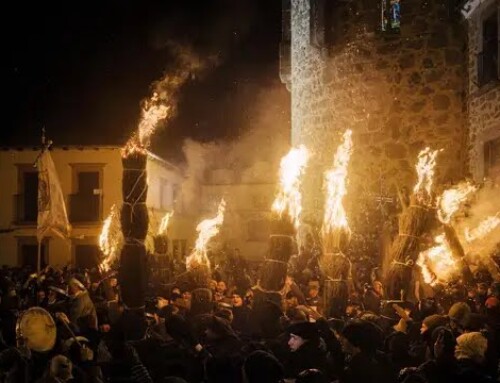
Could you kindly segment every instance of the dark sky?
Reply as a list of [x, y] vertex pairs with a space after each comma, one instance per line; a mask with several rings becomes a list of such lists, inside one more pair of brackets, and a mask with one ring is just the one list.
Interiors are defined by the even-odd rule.
[[177, 118], [153, 140], [155, 149], [167, 157], [179, 148], [184, 136], [200, 140], [236, 137], [246, 107], [250, 108], [259, 90], [279, 84], [279, 47], [281, 24], [281, 2], [277, 0], [237, 0], [79, 1], [54, 1], [29, 3], [20, 2], [10, 3], [6, 66], [7, 88], [8, 101], [0, 134], [0, 145], [30, 145], [39, 142], [41, 128], [45, 125], [48, 135], [57, 144], [122, 144], [136, 126], [140, 109], [140, 101], [151, 93], [150, 83], [160, 78], [174, 61], [165, 42], [172, 41], [190, 45], [200, 56], [217, 54], [221, 63], [202, 78], [197, 78], [186, 86], [181, 93]]

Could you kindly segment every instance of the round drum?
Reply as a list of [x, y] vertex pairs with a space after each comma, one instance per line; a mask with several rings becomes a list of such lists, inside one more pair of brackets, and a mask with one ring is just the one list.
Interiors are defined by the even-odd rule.
[[56, 341], [56, 325], [53, 318], [47, 311], [40, 307], [32, 307], [22, 313], [18, 320], [16, 328], [17, 336], [25, 339], [27, 347], [33, 351], [40, 352], [50, 351], [54, 346]]

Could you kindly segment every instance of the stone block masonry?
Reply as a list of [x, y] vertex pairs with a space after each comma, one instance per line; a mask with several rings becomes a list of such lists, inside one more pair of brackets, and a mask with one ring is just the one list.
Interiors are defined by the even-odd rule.
[[466, 44], [465, 26], [458, 15], [450, 14], [447, 0], [405, 0], [401, 6], [401, 33], [380, 32], [380, 15], [379, 2], [358, 0], [348, 2], [336, 1], [326, 18], [331, 17], [334, 40], [322, 47], [311, 44], [312, 33], [322, 27], [312, 25], [310, 18], [310, 0], [291, 0], [291, 82], [292, 104], [292, 141], [294, 145], [305, 144], [314, 154], [305, 180], [304, 199], [304, 220], [319, 224], [322, 218], [323, 196], [322, 189], [323, 173], [332, 163], [334, 153], [344, 131], [352, 128], [354, 148], [349, 169], [348, 208], [354, 215], [359, 199], [379, 193], [381, 176], [386, 184], [411, 188], [415, 180], [414, 166], [418, 152], [426, 146], [444, 149], [438, 160], [437, 183], [453, 182], [462, 178], [465, 172], [467, 137], [465, 100], [467, 71], [465, 50]]

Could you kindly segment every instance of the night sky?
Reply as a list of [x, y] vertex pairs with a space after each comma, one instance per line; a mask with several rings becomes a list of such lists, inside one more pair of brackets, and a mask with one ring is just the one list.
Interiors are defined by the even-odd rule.
[[31, 145], [39, 142], [41, 128], [45, 126], [49, 137], [58, 145], [99, 144], [123, 144], [137, 125], [141, 100], [150, 95], [152, 82], [160, 78], [174, 61], [166, 43], [170, 41], [191, 46], [200, 56], [217, 55], [221, 63], [203, 77], [194, 79], [181, 92], [177, 117], [153, 139], [153, 148], [162, 155], [172, 157], [178, 154], [183, 139], [189, 137], [202, 141], [234, 138], [239, 134], [245, 115], [262, 89], [279, 86], [279, 45], [281, 29], [281, 2], [277, 0], [220, 0], [104, 1], [55, 1], [30, 3], [16, 2], [9, 5], [10, 31], [6, 40], [7, 52], [6, 72], [8, 100], [0, 133], [0, 146]]

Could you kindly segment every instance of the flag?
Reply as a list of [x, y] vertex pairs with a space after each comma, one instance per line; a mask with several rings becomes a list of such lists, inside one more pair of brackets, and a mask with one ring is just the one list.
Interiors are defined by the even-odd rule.
[[38, 206], [37, 229], [37, 237], [40, 244], [45, 235], [51, 231], [55, 234], [63, 238], [68, 238], [71, 228], [69, 223], [62, 190], [56, 170], [49, 151], [44, 149], [37, 162], [38, 172]]

